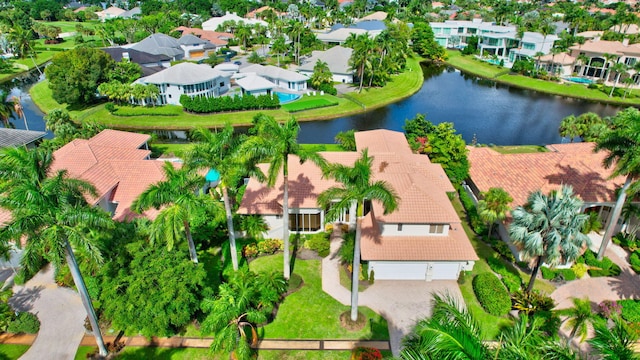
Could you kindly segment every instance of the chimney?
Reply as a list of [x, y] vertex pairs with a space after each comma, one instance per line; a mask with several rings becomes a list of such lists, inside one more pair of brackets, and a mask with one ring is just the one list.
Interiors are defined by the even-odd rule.
[[129, 59], [130, 61], [130, 57], [128, 52], [123, 52], [122, 54], [122, 58], [125, 59]]
[[629, 44], [629, 38], [624, 38], [622, 42], [623, 47], [624, 46], [628, 46]]

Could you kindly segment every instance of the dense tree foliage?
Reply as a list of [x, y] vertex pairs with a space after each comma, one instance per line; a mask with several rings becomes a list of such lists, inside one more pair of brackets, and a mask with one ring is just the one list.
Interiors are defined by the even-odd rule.
[[127, 335], [170, 336], [175, 334], [192, 320], [204, 296], [209, 296], [214, 292], [210, 287], [216, 284], [207, 283], [207, 273], [202, 264], [195, 264], [189, 261], [186, 249], [170, 251], [164, 246], [151, 246], [146, 240], [138, 240], [118, 246], [117, 255], [100, 270], [97, 277], [99, 281], [101, 309], [104, 317], [112, 322], [115, 329], [124, 331]]
[[99, 84], [108, 80], [108, 76], [114, 68], [114, 62], [108, 54], [101, 50], [82, 47], [71, 49], [54, 55], [50, 65], [46, 67], [45, 72], [54, 100], [62, 104], [79, 105], [89, 103], [95, 100], [97, 89]]
[[54, 138], [45, 142], [43, 146], [48, 148], [54, 150], [77, 138], [87, 139], [93, 137], [106, 128], [105, 126], [93, 120], [88, 120], [79, 124], [71, 118], [70, 114], [65, 109], [54, 109], [43, 117], [47, 129], [53, 132]]
[[445, 49], [436, 42], [433, 31], [428, 23], [424, 22], [419, 22], [414, 25], [411, 35], [411, 39], [413, 44], [413, 50], [418, 54], [428, 59], [436, 61], [444, 59], [445, 55]]
[[207, 113], [231, 111], [269, 109], [280, 108], [280, 102], [276, 94], [270, 95], [261, 95], [255, 96], [246, 94], [242, 96], [224, 96], [215, 98], [202, 96], [196, 97], [192, 97], [183, 94], [180, 98], [181, 105], [188, 111], [198, 113]]
[[467, 153], [466, 144], [461, 135], [456, 133], [452, 123], [445, 122], [435, 125], [427, 120], [423, 114], [417, 114], [415, 118], [410, 120], [406, 120], [404, 126], [405, 134], [413, 150], [423, 154], [427, 154], [432, 162], [441, 164], [447, 175], [454, 184], [458, 184], [465, 180], [469, 175], [469, 171], [470, 165], [467, 158]]

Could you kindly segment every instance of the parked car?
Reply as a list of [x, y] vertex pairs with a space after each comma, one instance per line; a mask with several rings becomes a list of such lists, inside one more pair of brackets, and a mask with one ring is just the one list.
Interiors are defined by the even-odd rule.
[[237, 60], [233, 62], [235, 63], [233, 64], [238, 65], [242, 65], [242, 62], [238, 60]]

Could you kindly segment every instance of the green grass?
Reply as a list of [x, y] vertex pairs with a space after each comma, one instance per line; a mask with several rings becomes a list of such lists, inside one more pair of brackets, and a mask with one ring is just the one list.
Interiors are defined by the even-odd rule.
[[116, 110], [113, 115], [120, 116], [128, 117], [135, 116], [179, 116], [184, 112], [182, 107], [177, 105], [167, 105], [165, 106], [146, 107], [142, 106], [116, 106]]
[[61, 28], [61, 32], [76, 32], [76, 25], [81, 25], [87, 29], [96, 29], [100, 25], [100, 21], [89, 21], [85, 22], [67, 21], [39, 21], [37, 22], [49, 26], [56, 26]]
[[[371, 310], [361, 306], [360, 311], [370, 319], [370, 325], [359, 331], [352, 332], [345, 329], [340, 325], [339, 317], [341, 313], [349, 310], [349, 306], [342, 305], [322, 290], [321, 279], [321, 262], [317, 260], [296, 260], [293, 271], [303, 278], [304, 284], [300, 289], [286, 297], [280, 306], [274, 321], [260, 329], [261, 334], [264, 338], [279, 339], [346, 339], [389, 340], [388, 328], [386, 320]], [[282, 263], [282, 253], [270, 256], [261, 257], [249, 263], [251, 270], [259, 272], [264, 271], [281, 271]]]
[[162, 143], [157, 143], [153, 142], [155, 143], [151, 143], [150, 148], [153, 157], [162, 157], [160, 156], [169, 157], [177, 157], [181, 158], [193, 147], [193, 143], [168, 144]]
[[5, 360], [14, 360], [19, 358], [31, 347], [28, 345], [4, 344], [0, 344], [0, 359]]
[[296, 112], [313, 109], [321, 108], [331, 106], [335, 106], [339, 104], [338, 99], [330, 95], [318, 95], [320, 96], [308, 97], [304, 97], [294, 102], [282, 105], [281, 108], [289, 112]]
[[507, 84], [512, 86], [549, 94], [615, 104], [630, 105], [640, 105], [639, 90], [635, 90], [631, 91], [631, 95], [625, 99], [618, 97], [610, 97], [603, 92], [597, 89], [590, 89], [582, 84], [558, 83], [509, 73], [509, 69], [502, 68], [479, 60], [472, 56], [466, 56], [457, 51], [449, 50], [447, 52], [448, 58], [446, 62], [451, 65], [466, 72], [482, 77], [491, 79], [503, 84]]
[[[233, 112], [203, 115], [191, 114], [184, 112], [176, 116], [160, 116], [143, 115], [132, 117], [126, 117], [111, 115], [102, 104], [84, 109], [69, 108], [66, 104], [59, 104], [51, 98], [51, 92], [48, 88], [48, 84], [46, 80], [33, 86], [30, 91], [31, 96], [35, 104], [45, 113], [57, 108], [64, 108], [70, 111], [71, 115], [79, 121], [92, 119], [113, 128], [137, 130], [147, 129], [189, 129], [199, 126], [211, 128], [229, 123], [241, 125], [249, 125], [256, 114], [262, 113], [271, 116], [280, 121], [288, 120], [292, 114], [283, 109], [254, 111]], [[384, 106], [410, 96], [421, 88], [423, 81], [423, 76], [418, 58], [409, 58], [407, 62], [407, 71], [401, 74], [393, 76], [392, 80], [383, 88], [364, 89], [360, 94], [356, 93], [350, 94], [356, 101], [341, 97], [330, 97], [339, 102], [337, 106], [319, 108], [297, 113], [295, 117], [299, 121], [331, 119], [356, 114], [363, 111], [361, 104], [368, 110]], [[330, 95], [322, 95], [328, 99]]]
[[531, 145], [520, 145], [518, 146], [494, 146], [490, 147], [497, 152], [503, 154], [514, 154], [531, 153], [548, 152], [545, 146]]

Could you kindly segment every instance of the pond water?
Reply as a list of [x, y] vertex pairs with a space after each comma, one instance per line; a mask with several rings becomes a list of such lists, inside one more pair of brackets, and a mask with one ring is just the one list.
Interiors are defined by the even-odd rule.
[[[421, 89], [411, 97], [385, 107], [357, 115], [330, 120], [306, 122], [301, 123], [300, 143], [333, 143], [335, 135], [339, 132], [351, 129], [364, 130], [383, 128], [401, 131], [406, 119], [413, 119], [418, 112], [424, 114], [432, 123], [453, 122], [456, 129], [467, 142], [502, 145], [543, 144], [558, 143], [569, 141], [558, 136], [558, 128], [561, 120], [568, 115], [579, 115], [586, 112], [594, 112], [602, 116], [611, 116], [622, 108], [615, 106], [537, 93], [533, 91], [514, 88], [462, 73], [450, 67], [429, 65], [424, 64], [423, 68], [425, 80]], [[43, 115], [30, 99], [28, 92], [28, 81], [17, 81], [10, 95], [20, 96], [28, 121], [30, 129], [44, 131]], [[15, 128], [24, 128], [22, 121], [14, 120]]]

